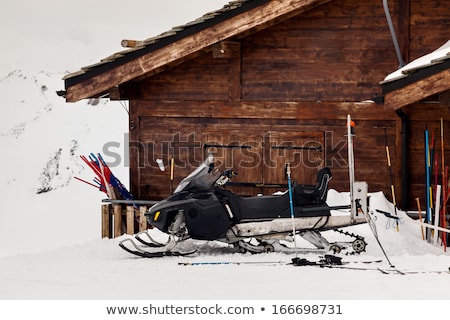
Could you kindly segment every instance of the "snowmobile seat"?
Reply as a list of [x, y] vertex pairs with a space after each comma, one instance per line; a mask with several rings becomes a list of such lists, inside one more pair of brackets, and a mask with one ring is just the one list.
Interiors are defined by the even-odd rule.
[[[250, 222], [263, 221], [267, 221], [280, 218], [291, 218], [289, 192], [287, 191], [280, 195], [271, 195], [251, 197], [231, 196], [228, 198], [229, 204], [233, 212], [234, 218], [236, 223]], [[295, 205], [294, 212], [295, 217], [329, 216], [330, 212], [328, 206], [325, 204], [307, 204], [299, 206]]]
[[230, 205], [235, 215], [236, 221], [241, 222], [259, 221], [272, 220], [276, 218], [286, 218], [290, 216], [289, 196], [287, 192], [282, 195], [271, 195], [250, 197], [232, 196], [229, 199]]
[[295, 205], [310, 205], [325, 204], [329, 185], [329, 182], [332, 178], [331, 168], [325, 167], [318, 171], [317, 180], [317, 185], [311, 185], [299, 184], [296, 182], [294, 182], [293, 190]]

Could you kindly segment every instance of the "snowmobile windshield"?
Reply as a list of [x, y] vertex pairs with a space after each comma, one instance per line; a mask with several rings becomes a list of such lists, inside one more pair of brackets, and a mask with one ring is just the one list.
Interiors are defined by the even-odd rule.
[[214, 162], [214, 159], [212, 155], [209, 155], [203, 162], [199, 167], [198, 167], [190, 174], [181, 181], [177, 187], [174, 192], [175, 193], [192, 189], [198, 189], [202, 190], [211, 188], [219, 176], [221, 172], [211, 172], [211, 166]]

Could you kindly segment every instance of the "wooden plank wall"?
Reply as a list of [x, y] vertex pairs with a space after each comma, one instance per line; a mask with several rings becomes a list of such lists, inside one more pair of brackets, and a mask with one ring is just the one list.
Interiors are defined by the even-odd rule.
[[145, 79], [138, 84], [138, 92], [140, 100], [171, 100], [175, 101], [180, 100], [228, 100], [229, 98], [229, 86], [225, 84], [229, 82], [230, 59], [214, 59], [212, 53], [208, 52], [202, 56], [174, 68], [168, 72], [161, 73], [151, 78]]
[[[135, 101], [130, 106], [135, 119], [131, 134], [131, 165], [139, 179], [132, 179], [132, 192], [140, 198], [160, 199], [169, 195], [170, 184], [168, 171], [161, 172], [156, 165], [156, 158], [162, 158], [167, 166], [170, 157], [175, 156], [175, 186], [202, 161], [206, 154], [203, 147], [206, 142], [218, 142], [224, 144], [234, 141], [241, 145], [250, 145], [253, 149], [246, 151], [240, 151], [245, 163], [234, 168], [239, 174], [234, 181], [241, 182], [284, 183], [284, 161], [289, 160], [294, 162], [293, 178], [301, 183], [314, 184], [318, 168], [325, 166], [332, 167], [333, 174], [332, 187], [340, 191], [348, 191], [348, 175], [346, 133], [346, 116], [350, 112], [357, 123], [355, 143], [355, 155], [357, 174], [357, 179], [368, 181], [372, 190], [389, 190], [387, 164], [386, 166], [384, 127], [386, 126], [393, 159], [399, 154], [395, 137], [399, 123], [393, 111], [386, 110], [372, 103], [259, 103], [255, 102], [250, 105], [240, 102], [185, 102]], [[277, 145], [315, 145], [316, 142], [324, 148], [320, 153], [297, 151], [295, 153], [267, 148], [268, 142]], [[274, 189], [240, 188], [238, 191], [251, 195], [258, 193], [272, 193]], [[217, 157], [221, 162], [225, 151], [215, 149]], [[268, 169], [267, 152], [271, 152], [270, 157], [273, 167]], [[396, 167], [400, 164], [394, 159], [392, 164]], [[255, 159], [259, 167], [252, 164]], [[286, 112], [280, 113], [280, 108]], [[226, 163], [224, 169], [231, 163]]]
[[450, 13], [450, 0], [410, 0], [410, 51], [409, 62], [431, 52], [447, 42], [449, 39], [448, 29]]
[[267, 99], [283, 101], [287, 99], [291, 101], [362, 101], [376, 96], [379, 91], [378, 83], [388, 73], [396, 69], [396, 58], [381, 1], [368, 1], [349, 0], [345, 1], [334, 1], [268, 29], [242, 40], [242, 66], [243, 100], [263, 100]]

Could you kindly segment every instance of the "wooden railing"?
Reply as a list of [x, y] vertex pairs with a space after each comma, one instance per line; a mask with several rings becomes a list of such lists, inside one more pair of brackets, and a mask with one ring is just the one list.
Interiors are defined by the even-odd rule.
[[106, 199], [102, 201], [101, 216], [101, 234], [102, 238], [115, 238], [125, 234], [129, 234], [131, 235], [148, 229], [147, 221], [144, 215], [148, 208], [158, 201], [136, 200], [116, 200]]

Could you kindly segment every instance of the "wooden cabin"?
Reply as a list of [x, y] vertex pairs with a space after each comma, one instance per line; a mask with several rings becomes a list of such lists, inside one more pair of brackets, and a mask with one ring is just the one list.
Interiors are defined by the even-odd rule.
[[[292, 168], [292, 179], [305, 184], [314, 184], [317, 172], [323, 166], [330, 166], [334, 175], [330, 187], [340, 191], [349, 191], [346, 134], [346, 120], [348, 113], [356, 123], [354, 144], [356, 180], [369, 182], [369, 192], [383, 191], [391, 199], [391, 171], [396, 193], [397, 205], [403, 209], [416, 209], [415, 197], [425, 198], [423, 132], [425, 126], [436, 131], [436, 147], [440, 142], [438, 131], [441, 116], [444, 123], [446, 138], [450, 129], [450, 85], [449, 62], [441, 63], [439, 71], [430, 72], [424, 67], [422, 76], [382, 83], [387, 76], [399, 68], [399, 61], [410, 62], [438, 48], [449, 39], [450, 0], [414, 0], [388, 1], [388, 15], [382, 0], [238, 0], [185, 25], [177, 26], [165, 33], [145, 40], [124, 40], [121, 44], [127, 48], [65, 77], [65, 97], [67, 102], [100, 97], [129, 101], [130, 161], [130, 189], [135, 198], [157, 200], [168, 196], [178, 182], [202, 162], [208, 153], [213, 153], [220, 168], [233, 167], [237, 172], [232, 189], [243, 194], [269, 194], [285, 186], [285, 164], [290, 161]], [[156, 159], [163, 159], [166, 170], [160, 171]], [[390, 148], [391, 167], [387, 161], [386, 146]], [[388, 16], [392, 21], [394, 34], [389, 28]], [[170, 167], [170, 159], [174, 159], [173, 172]]]

